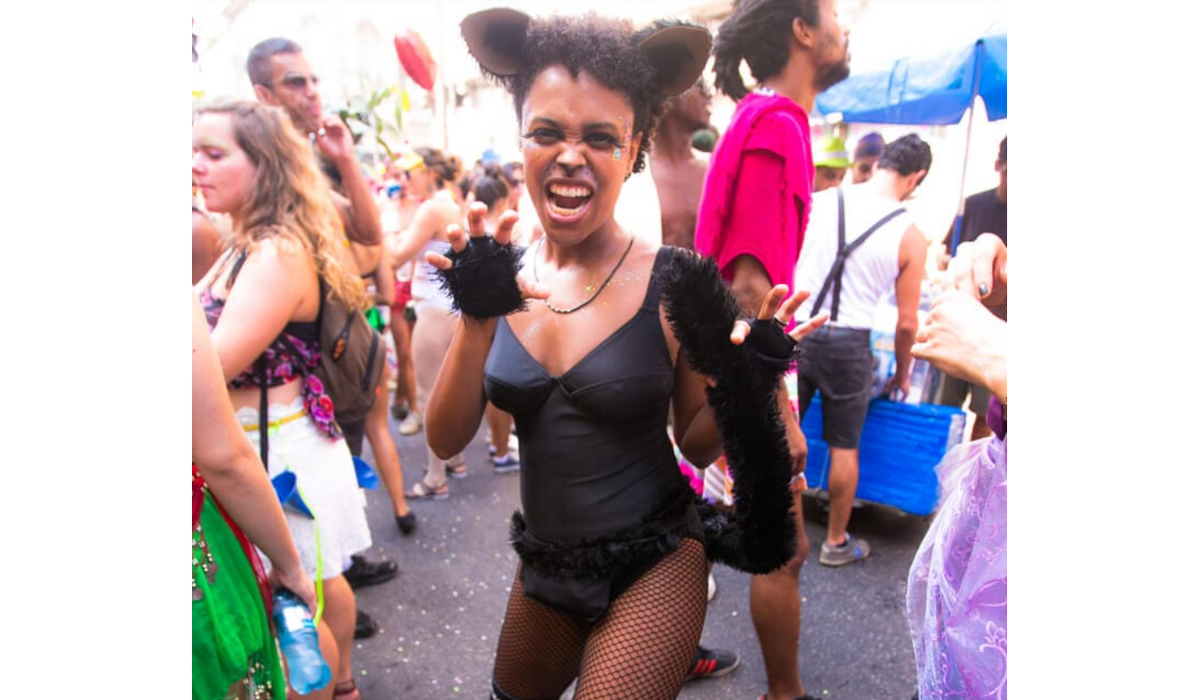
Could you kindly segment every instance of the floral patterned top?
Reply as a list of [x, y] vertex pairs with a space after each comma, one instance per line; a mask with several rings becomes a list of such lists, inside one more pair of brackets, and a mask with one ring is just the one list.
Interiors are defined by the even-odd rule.
[[[280, 386], [302, 377], [302, 394], [309, 416], [323, 432], [332, 439], [341, 438], [342, 432], [334, 417], [334, 406], [321, 381], [314, 373], [320, 362], [319, 330], [315, 322], [305, 323], [289, 323], [281, 334], [268, 346], [259, 359], [266, 359], [267, 387]], [[224, 306], [224, 300], [213, 297], [209, 289], [204, 289], [199, 297], [210, 330], [215, 328]], [[230, 381], [230, 386], [237, 389], [261, 386], [257, 359], [251, 366]], [[297, 354], [302, 363], [297, 366]], [[285, 340], [291, 343], [291, 349]]]

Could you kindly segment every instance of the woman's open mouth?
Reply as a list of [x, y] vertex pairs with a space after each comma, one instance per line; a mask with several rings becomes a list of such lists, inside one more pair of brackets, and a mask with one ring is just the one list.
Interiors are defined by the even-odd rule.
[[552, 217], [562, 223], [570, 223], [579, 220], [586, 211], [594, 192], [590, 186], [554, 183], [547, 186], [546, 191], [546, 198], [547, 208]]

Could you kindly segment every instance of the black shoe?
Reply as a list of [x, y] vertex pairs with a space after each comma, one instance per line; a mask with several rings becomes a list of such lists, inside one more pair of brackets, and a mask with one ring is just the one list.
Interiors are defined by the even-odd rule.
[[384, 560], [377, 562], [370, 562], [360, 555], [352, 555], [352, 566], [345, 571], [343, 575], [352, 588], [359, 588], [379, 584], [395, 578], [398, 573], [398, 566], [394, 561]]
[[354, 639], [364, 639], [369, 638], [378, 633], [380, 629], [377, 623], [368, 615], [360, 610], [357, 611], [354, 635]]
[[740, 660], [737, 654], [731, 651], [716, 649], [709, 649], [698, 645], [692, 666], [686, 680], [690, 681], [699, 679], [719, 677], [729, 674], [739, 666]]
[[402, 534], [406, 536], [415, 531], [417, 524], [417, 519], [414, 512], [411, 511], [403, 516], [395, 516], [397, 525]]

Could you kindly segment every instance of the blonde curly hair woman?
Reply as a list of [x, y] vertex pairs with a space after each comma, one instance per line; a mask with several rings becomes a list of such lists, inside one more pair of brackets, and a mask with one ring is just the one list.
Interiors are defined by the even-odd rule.
[[233, 403], [248, 438], [260, 450], [271, 478], [290, 471], [314, 519], [288, 509], [285, 516], [307, 575], [324, 581], [325, 609], [319, 626], [324, 652], [338, 682], [323, 689], [319, 697], [358, 698], [349, 667], [356, 611], [354, 594], [341, 574], [351, 562], [351, 555], [370, 546], [371, 540], [351, 457], [334, 417], [332, 402], [314, 372], [320, 360], [318, 317], [322, 295], [327, 293], [361, 309], [369, 303], [332, 200], [313, 159], [311, 149], [282, 111], [250, 102], [225, 102], [196, 109], [193, 136], [193, 174], [210, 210], [230, 214], [234, 237], [229, 249], [197, 287]]

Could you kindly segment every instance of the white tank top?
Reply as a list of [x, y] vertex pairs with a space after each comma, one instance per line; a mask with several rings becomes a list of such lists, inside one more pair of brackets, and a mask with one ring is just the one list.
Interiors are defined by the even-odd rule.
[[415, 301], [431, 303], [447, 310], [451, 309], [451, 298], [441, 290], [440, 283], [435, 275], [433, 267], [426, 262], [425, 254], [430, 251], [446, 255], [450, 249], [449, 241], [430, 239], [413, 260], [412, 287], [412, 296]]
[[[901, 239], [912, 222], [911, 214], [904, 212], [877, 230], [849, 256], [844, 270], [836, 326], [867, 329], [872, 328], [877, 305], [881, 299], [892, 291], [899, 273], [899, 255]], [[799, 321], [813, 316], [813, 307], [821, 288], [835, 261], [838, 248], [838, 219], [837, 190], [832, 188], [813, 195], [809, 223], [795, 273], [793, 290], [811, 290], [812, 296], [802, 304], [796, 315]], [[870, 189], [870, 183], [843, 188], [845, 207], [845, 243], [851, 243], [883, 217], [901, 206], [900, 202], [883, 198]], [[832, 284], [819, 310], [831, 311], [833, 294]]]

